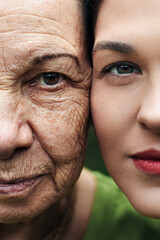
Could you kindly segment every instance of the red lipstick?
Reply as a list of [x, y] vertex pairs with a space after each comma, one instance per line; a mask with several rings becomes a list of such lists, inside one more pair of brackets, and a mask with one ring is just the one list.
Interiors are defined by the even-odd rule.
[[160, 151], [159, 151], [152, 149], [147, 150], [142, 152], [139, 152], [133, 155], [132, 158], [134, 163], [137, 168], [143, 172], [150, 174], [160, 174]]

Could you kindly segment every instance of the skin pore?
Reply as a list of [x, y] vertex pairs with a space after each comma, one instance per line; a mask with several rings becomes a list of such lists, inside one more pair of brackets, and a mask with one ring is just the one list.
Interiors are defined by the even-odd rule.
[[[1, 13], [0, 18], [0, 127], [1, 131], [0, 138], [0, 240], [13, 240], [40, 239], [57, 226], [68, 203], [69, 194], [81, 171], [84, 160], [88, 120], [90, 76], [91, 72], [86, 53], [81, 7], [79, 1], [71, 0], [27, 0], [6, 1], [2, 0], [0, 4]], [[86, 174], [94, 186], [89, 174], [83, 173], [77, 186], [83, 194], [81, 183]], [[87, 188], [88, 184], [85, 185], [85, 193]], [[92, 197], [92, 191], [88, 190]], [[90, 198], [86, 206], [91, 202]], [[84, 219], [88, 217], [87, 212]]]
[[[145, 215], [153, 217], [160, 218], [160, 178], [159, 171], [160, 149], [160, 97], [159, 93], [160, 89], [160, 83], [159, 79], [160, 73], [160, 46], [159, 42], [160, 36], [160, 2], [145, 0], [140, 1], [120, 0], [104, 0], [100, 6], [95, 27], [95, 41], [93, 51], [93, 80], [91, 94], [91, 100], [92, 116], [102, 155], [108, 171], [133, 205], [138, 211]], [[159, 156], [157, 160], [155, 156]]]

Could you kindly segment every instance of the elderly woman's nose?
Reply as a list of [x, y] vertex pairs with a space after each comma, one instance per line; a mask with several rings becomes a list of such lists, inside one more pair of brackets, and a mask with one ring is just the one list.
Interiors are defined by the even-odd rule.
[[13, 106], [14, 104], [10, 108], [7, 103], [3, 105], [4, 101], [3, 103], [0, 99], [0, 160], [5, 160], [9, 158], [13, 154], [16, 149], [24, 147], [29, 147], [33, 144], [33, 139], [32, 130], [26, 118], [25, 117], [25, 108], [24, 106], [24, 110], [22, 106], [18, 109], [17, 109]]
[[156, 85], [156, 84], [150, 87], [147, 92], [144, 96], [143, 100], [142, 100], [138, 115], [137, 114], [137, 119], [139, 123], [156, 134], [160, 134], [160, 84]]

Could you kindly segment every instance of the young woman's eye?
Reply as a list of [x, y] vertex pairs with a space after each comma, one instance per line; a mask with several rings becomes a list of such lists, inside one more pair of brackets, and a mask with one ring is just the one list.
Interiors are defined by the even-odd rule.
[[66, 78], [67, 78], [66, 76], [60, 73], [53, 72], [49, 72], [47, 73], [43, 73], [38, 76], [31, 82], [30, 86], [38, 85], [49, 86], [53, 86], [59, 83]]
[[134, 73], [141, 74], [141, 70], [138, 67], [128, 63], [116, 63], [118, 64], [113, 64], [109, 66], [104, 69], [104, 74], [111, 73], [115, 75], [126, 75]]

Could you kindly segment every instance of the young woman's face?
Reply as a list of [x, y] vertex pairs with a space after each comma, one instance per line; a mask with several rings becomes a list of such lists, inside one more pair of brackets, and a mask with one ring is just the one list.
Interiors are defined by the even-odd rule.
[[137, 210], [146, 215], [156, 217], [160, 217], [160, 1], [140, 0], [136, 0], [132, 1], [128, 0], [104, 0], [100, 7], [95, 28], [95, 43], [93, 51], [93, 81], [91, 95], [92, 117], [104, 161], [110, 174], [115, 180], [120, 187]]

